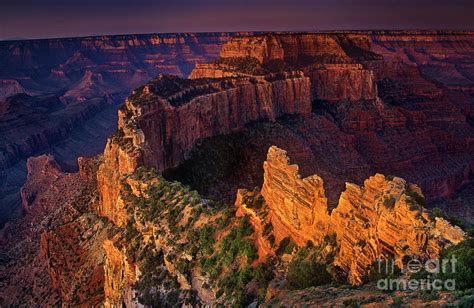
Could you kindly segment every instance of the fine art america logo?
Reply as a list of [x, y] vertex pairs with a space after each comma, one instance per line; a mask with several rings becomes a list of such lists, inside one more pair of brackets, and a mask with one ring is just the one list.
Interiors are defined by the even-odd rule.
[[433, 290], [437, 291], [442, 290], [453, 291], [457, 288], [455, 279], [443, 279], [440, 277], [446, 277], [450, 274], [456, 273], [456, 266], [457, 260], [454, 255], [448, 259], [430, 259], [422, 261], [416, 257], [409, 258], [403, 262], [403, 266], [400, 277], [396, 277], [397, 269], [400, 274], [400, 270], [396, 265], [394, 260], [381, 259], [377, 260], [378, 272], [382, 278], [377, 281], [377, 288], [388, 291], [403, 290], [425, 290], [429, 291]]

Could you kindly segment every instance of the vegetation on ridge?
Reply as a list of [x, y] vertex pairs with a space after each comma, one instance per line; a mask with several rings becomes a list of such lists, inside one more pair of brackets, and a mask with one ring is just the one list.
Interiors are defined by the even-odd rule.
[[[167, 181], [156, 173], [153, 169], [139, 168], [130, 178], [146, 185], [142, 188], [139, 184], [139, 194], [135, 195], [131, 186], [124, 180], [122, 193], [126, 202], [129, 219], [124, 236], [128, 258], [141, 264], [142, 274], [134, 287], [138, 294], [139, 301], [144, 304], [154, 306], [164, 303], [185, 303], [196, 304], [196, 292], [182, 291], [180, 287], [184, 279], [190, 283], [193, 275], [202, 275], [207, 280], [206, 287], [215, 289], [221, 302], [232, 302], [238, 306], [248, 304], [256, 298], [263, 298], [268, 282], [273, 276], [271, 269], [271, 263], [255, 265], [257, 254], [252, 237], [254, 231], [247, 218], [235, 218], [235, 213], [228, 207], [203, 199], [195, 192], [178, 182]], [[247, 287], [251, 282], [259, 287], [255, 291], [248, 290]], [[173, 264], [176, 272], [171, 272], [166, 263]], [[151, 230], [151, 235], [147, 241], [144, 234], [150, 234]], [[161, 244], [156, 244], [158, 238]], [[157, 292], [152, 290], [162, 290]]]

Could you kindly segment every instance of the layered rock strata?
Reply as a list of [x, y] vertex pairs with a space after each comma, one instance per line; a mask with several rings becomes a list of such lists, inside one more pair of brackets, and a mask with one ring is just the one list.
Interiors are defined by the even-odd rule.
[[[381, 56], [369, 51], [371, 39], [368, 34], [332, 33], [300, 33], [292, 34], [259, 35], [241, 38], [240, 37], [232, 38], [221, 50], [220, 57], [224, 59], [228, 58], [251, 57], [256, 59], [265, 66], [269, 66], [275, 63], [286, 63], [291, 67], [302, 69], [311, 80], [315, 99], [334, 101], [346, 99], [352, 101], [377, 99], [377, 89], [374, 72], [357, 62], [368, 60], [381, 60]], [[213, 71], [206, 67], [206, 69], [199, 68], [191, 74], [203, 77], [211, 77], [222, 74], [219, 67]]]
[[271, 147], [268, 152], [267, 159], [264, 163], [264, 181], [261, 192], [263, 197], [266, 201], [271, 212], [273, 228], [276, 240], [279, 241], [290, 234], [292, 239], [299, 245], [303, 246], [309, 241], [316, 243], [320, 242], [323, 237], [330, 233], [329, 217], [328, 213], [327, 200], [324, 192], [323, 181], [319, 176], [313, 175], [305, 178], [301, 178], [298, 166], [291, 164], [285, 152], [275, 147]]
[[103, 248], [105, 252], [104, 277], [105, 277], [104, 286], [104, 294], [105, 298], [104, 305], [106, 307], [115, 307], [123, 302], [127, 307], [134, 306], [134, 293], [132, 289], [132, 286], [136, 278], [135, 265], [130, 262], [121, 250], [118, 249], [111, 240], [105, 240], [103, 243]]
[[[442, 218], [432, 217], [428, 211], [423, 208], [423, 197], [420, 189], [400, 178], [388, 178], [378, 173], [365, 181], [363, 187], [350, 183], [346, 183], [346, 189], [341, 195], [338, 206], [329, 214], [322, 179], [316, 175], [301, 178], [297, 165], [291, 165], [286, 152], [276, 147], [270, 147], [264, 166], [264, 182], [261, 192], [268, 209], [268, 217], [262, 220], [243, 198], [248, 193], [240, 189], [236, 203], [241, 215], [249, 215], [256, 230], [262, 230], [265, 221], [271, 223], [276, 244], [288, 236], [299, 246], [304, 246], [310, 241], [316, 245], [322, 244], [325, 238], [335, 233], [339, 248], [334, 264], [340, 267], [347, 273], [349, 282], [353, 284], [361, 284], [373, 262], [380, 258], [393, 258], [400, 265], [405, 255], [428, 259], [437, 257], [441, 249], [451, 244], [455, 244], [464, 239], [465, 233], [458, 227], [454, 227]], [[257, 240], [261, 257], [273, 253], [265, 239]]]
[[326, 64], [321, 68], [312, 70], [307, 73], [312, 81], [313, 87], [314, 98], [320, 100], [335, 101], [348, 100], [354, 102], [362, 100], [375, 100], [377, 97], [377, 86], [373, 70], [366, 69], [360, 64]]

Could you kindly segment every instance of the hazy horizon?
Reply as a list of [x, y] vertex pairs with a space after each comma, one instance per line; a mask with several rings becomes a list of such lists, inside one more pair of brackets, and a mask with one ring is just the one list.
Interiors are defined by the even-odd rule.
[[429, 30], [474, 30], [474, 2], [466, 0], [443, 1], [439, 0], [318, 0], [314, 1], [304, 0], [262, 0], [256, 1], [232, 0], [224, 2], [213, 0], [194, 1], [190, 0], [177, 0], [172, 3], [160, 1], [144, 0], [131, 1], [127, 0], [71, 0], [67, 1], [47, 0], [39, 2], [31, 0], [4, 0], [0, 5], [0, 40], [60, 38], [131, 34], [217, 32], [266, 31], [314, 31], [347, 30], [402, 30], [406, 29]]
[[132, 33], [110, 33], [96, 34], [72, 36], [63, 36], [41, 37], [22, 37], [0, 38], [0, 41], [12, 41], [33, 40], [66, 39], [86, 38], [90, 37], [113, 36], [122, 36], [145, 35], [163, 35], [186, 34], [195, 34], [218, 33], [237, 33], [242, 32], [265, 33], [320, 33], [343, 32], [352, 32], [350, 31], [359, 32], [384, 31], [423, 31], [428, 32], [432, 31], [461, 32], [474, 32], [474, 28], [470, 29], [434, 29], [396, 28], [391, 29], [336, 29], [314, 30], [257, 30], [223, 31], [196, 31], [168, 32], [154, 32]]

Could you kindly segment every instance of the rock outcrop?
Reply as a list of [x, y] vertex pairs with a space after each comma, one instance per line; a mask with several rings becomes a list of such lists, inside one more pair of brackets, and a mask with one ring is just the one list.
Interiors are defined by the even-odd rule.
[[[363, 33], [356, 34], [346, 33], [325, 34], [299, 33], [293, 34], [260, 35], [240, 38], [240, 37], [233, 38], [223, 46], [220, 57], [224, 59], [231, 58], [251, 57], [257, 59], [264, 67], [274, 65], [278, 63], [287, 63], [288, 66], [302, 69], [311, 80], [315, 99], [334, 101], [345, 100], [355, 101], [362, 100], [373, 100], [377, 98], [377, 89], [375, 76], [373, 71], [356, 62], [371, 60], [381, 60], [381, 56], [370, 51], [371, 37]], [[192, 75], [204, 77], [210, 77], [223, 74], [221, 69], [216, 68], [214, 72], [207, 67], [204, 69], [199, 67]]]
[[316, 243], [320, 242], [324, 236], [330, 233], [330, 229], [327, 201], [324, 190], [323, 181], [319, 176], [315, 175], [304, 178], [300, 177], [298, 165], [291, 165], [287, 153], [275, 147], [271, 147], [268, 152], [267, 160], [264, 163], [264, 182], [262, 188], [262, 195], [268, 205], [270, 212], [276, 241], [278, 242], [287, 236], [291, 234], [291, 237], [298, 245], [303, 246], [309, 241]]
[[[464, 239], [465, 233], [458, 227], [454, 227], [442, 218], [432, 216], [423, 206], [424, 198], [419, 188], [400, 178], [388, 178], [378, 173], [365, 181], [363, 187], [346, 182], [346, 189], [341, 195], [338, 206], [329, 214], [322, 179], [316, 175], [301, 178], [297, 165], [291, 165], [286, 152], [276, 147], [270, 147], [264, 166], [264, 182], [261, 193], [265, 202], [276, 243], [287, 237], [291, 238], [298, 246], [305, 246], [309, 240], [316, 245], [321, 245], [326, 237], [335, 232], [339, 248], [334, 263], [347, 273], [349, 282], [353, 284], [361, 284], [373, 262], [380, 258], [393, 258], [400, 266], [405, 255], [428, 259], [437, 257], [441, 249], [450, 244], [456, 244]], [[245, 191], [240, 190], [236, 202], [240, 215], [248, 215], [256, 230], [262, 230], [263, 222], [248, 205]], [[272, 252], [265, 243], [265, 239], [258, 239], [260, 259]]]
[[122, 211], [117, 208], [117, 197], [120, 177], [131, 172], [141, 165], [152, 166], [161, 171], [175, 166], [184, 161], [185, 155], [191, 150], [198, 140], [209, 137], [226, 134], [240, 130], [248, 123], [265, 120], [272, 121], [286, 114], [299, 114], [306, 117], [311, 114], [310, 87], [309, 79], [298, 72], [268, 75], [263, 77], [245, 77], [207, 81], [202, 79], [188, 80], [162, 75], [147, 85], [135, 91], [119, 112], [119, 130], [114, 138], [109, 139], [104, 155], [104, 161], [99, 170], [98, 179], [102, 201], [98, 212], [123, 225], [123, 220], [117, 218]]
[[42, 156], [30, 158], [27, 162], [27, 166], [28, 178], [26, 183], [21, 190], [22, 203], [24, 211], [28, 211], [33, 204], [38, 195], [41, 195], [44, 191], [49, 189], [51, 185], [63, 175], [63, 173], [53, 157], [49, 155], [42, 155]]
[[403, 256], [417, 256], [421, 259], [438, 258], [440, 250], [450, 244], [456, 244], [463, 240], [465, 235], [459, 227], [454, 227], [442, 218], [432, 217], [419, 203], [423, 198], [418, 187], [414, 186], [399, 178], [388, 179], [379, 173], [365, 181], [363, 187], [350, 183], [346, 183], [346, 189], [341, 195], [338, 207], [331, 212], [331, 220], [340, 245], [340, 250], [334, 263], [349, 271], [348, 281], [354, 284], [362, 283], [367, 270], [377, 258], [393, 258], [402, 269]]
[[299, 33], [293, 34], [267, 34], [232, 38], [228, 44], [224, 45], [220, 53], [221, 58], [244, 57], [251, 57], [255, 58], [262, 63], [278, 60], [294, 63], [300, 62], [314, 57], [318, 57], [322, 58], [326, 57], [335, 58], [342, 60], [348, 60], [349, 58], [338, 40], [337, 35], [322, 33]]

